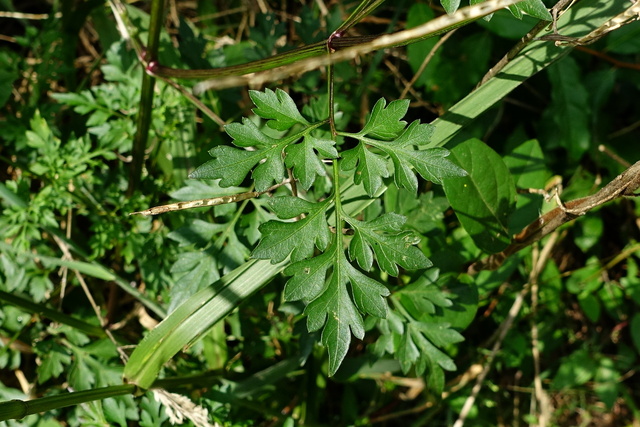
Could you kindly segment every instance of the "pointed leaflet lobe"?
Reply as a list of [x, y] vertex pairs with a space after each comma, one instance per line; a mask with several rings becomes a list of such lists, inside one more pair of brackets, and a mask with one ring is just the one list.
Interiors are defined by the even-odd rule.
[[252, 111], [257, 115], [265, 119], [272, 119], [267, 122], [268, 127], [278, 130], [287, 130], [297, 123], [305, 125], [309, 125], [309, 123], [300, 113], [295, 103], [287, 93], [277, 88], [275, 92], [268, 88], [263, 92], [253, 90], [249, 91], [249, 95], [256, 106]]
[[296, 197], [276, 197], [270, 200], [271, 207], [279, 218], [287, 219], [306, 214], [304, 218], [294, 222], [270, 221], [260, 226], [260, 231], [263, 235], [262, 239], [252, 253], [252, 257], [260, 259], [271, 259], [273, 264], [285, 260], [291, 253], [291, 261], [295, 262], [313, 256], [315, 246], [321, 251], [325, 250], [330, 240], [330, 233], [326, 219], [326, 211], [331, 199], [321, 203], [312, 203]]
[[273, 182], [278, 183], [282, 182], [284, 178], [284, 166], [282, 156], [282, 152], [285, 146], [300, 138], [299, 134], [279, 140], [274, 139], [266, 135], [249, 119], [243, 117], [243, 123], [233, 123], [225, 126], [225, 130], [233, 139], [234, 145], [242, 147], [256, 147], [257, 149], [253, 151], [242, 150], [227, 146], [216, 146], [209, 153], [214, 159], [207, 162], [196, 169], [189, 176], [196, 179], [221, 179], [220, 184], [223, 188], [240, 184], [255, 165], [263, 161], [253, 172], [253, 177], [256, 182], [256, 191], [265, 191]]
[[375, 138], [386, 139], [394, 139], [405, 128], [406, 122], [401, 120], [407, 112], [409, 104], [409, 100], [398, 100], [392, 101], [385, 109], [386, 103], [385, 98], [381, 98], [377, 102], [374, 107], [368, 120], [362, 130], [358, 135], [363, 136], [367, 135]]
[[392, 159], [395, 171], [394, 178], [396, 185], [414, 192], [417, 190], [417, 180], [407, 165], [411, 165], [424, 179], [440, 184], [443, 177], [458, 176], [465, 176], [466, 172], [446, 158], [450, 154], [448, 150], [441, 148], [419, 149], [415, 146], [427, 144], [433, 131], [433, 127], [429, 124], [421, 124], [418, 119], [409, 125], [406, 130], [394, 140], [387, 142], [376, 142], [372, 144], [386, 152]]
[[293, 168], [294, 176], [298, 179], [302, 187], [306, 190], [310, 188], [318, 175], [322, 176], [326, 175], [325, 167], [316, 153], [317, 152], [326, 158], [334, 158], [338, 157], [338, 153], [334, 146], [335, 142], [331, 140], [327, 140], [316, 138], [311, 135], [307, 135], [301, 143], [289, 145], [286, 149], [286, 157], [285, 162], [288, 168]]
[[399, 275], [398, 265], [408, 270], [427, 268], [433, 265], [424, 254], [415, 245], [417, 241], [412, 232], [402, 232], [401, 227], [407, 219], [403, 216], [393, 213], [387, 213], [371, 221], [363, 222], [350, 218], [346, 219], [356, 231], [349, 247], [349, 253], [351, 260], [356, 259], [361, 267], [368, 271], [372, 266], [372, 252], [374, 253], [378, 264], [382, 271], [394, 276]]
[[341, 154], [343, 159], [340, 165], [342, 170], [347, 171], [356, 168], [356, 172], [354, 176], [354, 182], [357, 184], [363, 183], [365, 190], [369, 196], [374, 196], [383, 183], [381, 179], [389, 176], [389, 172], [384, 158], [369, 151], [361, 141], [355, 148], [346, 151]]

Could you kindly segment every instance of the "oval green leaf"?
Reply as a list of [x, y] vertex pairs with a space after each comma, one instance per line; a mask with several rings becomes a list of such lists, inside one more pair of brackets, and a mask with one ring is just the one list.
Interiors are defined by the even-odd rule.
[[451, 150], [450, 160], [468, 172], [466, 177], [453, 177], [443, 179], [443, 185], [447, 197], [462, 225], [480, 249], [490, 253], [496, 253], [505, 249], [510, 242], [510, 236], [508, 230], [508, 219], [515, 206], [515, 187], [511, 173], [499, 155], [480, 140], [476, 139], [470, 139]]

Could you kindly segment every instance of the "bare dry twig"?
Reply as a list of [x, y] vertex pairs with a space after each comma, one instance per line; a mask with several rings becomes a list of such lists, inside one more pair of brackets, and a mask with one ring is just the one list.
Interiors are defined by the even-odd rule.
[[637, 192], [640, 187], [640, 160], [627, 169], [599, 191], [593, 195], [573, 200], [561, 205], [535, 220], [514, 237], [511, 244], [504, 250], [472, 264], [467, 271], [471, 275], [483, 270], [493, 270], [497, 268], [510, 256], [548, 235], [562, 225], [582, 215], [595, 208], [618, 198], [638, 196]]

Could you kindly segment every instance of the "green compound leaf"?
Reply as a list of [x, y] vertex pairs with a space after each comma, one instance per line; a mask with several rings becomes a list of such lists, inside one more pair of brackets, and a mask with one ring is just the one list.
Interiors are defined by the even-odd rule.
[[295, 176], [299, 181], [302, 187], [306, 190], [310, 188], [318, 175], [322, 176], [326, 176], [326, 169], [316, 152], [326, 158], [337, 158], [338, 156], [334, 141], [315, 138], [311, 135], [307, 135], [301, 143], [290, 145], [285, 149], [286, 155], [285, 163], [287, 167], [292, 168]]
[[361, 268], [367, 271], [371, 271], [373, 260], [373, 252], [381, 270], [393, 276], [397, 276], [399, 272], [398, 265], [408, 270], [429, 268], [432, 264], [428, 259], [415, 245], [420, 240], [411, 232], [402, 232], [401, 228], [406, 221], [406, 217], [393, 213], [387, 213], [371, 221], [363, 222], [350, 218], [346, 219], [356, 231], [349, 247], [350, 258], [357, 261]]
[[270, 200], [271, 207], [278, 217], [282, 219], [290, 219], [306, 214], [304, 218], [294, 222], [269, 221], [259, 227], [263, 237], [253, 252], [251, 257], [259, 259], [270, 259], [274, 264], [283, 261], [291, 254], [292, 263], [313, 256], [315, 247], [324, 252], [331, 238], [326, 218], [326, 213], [330, 200], [320, 203], [313, 203], [294, 197], [277, 197]]
[[389, 173], [385, 159], [381, 156], [371, 152], [361, 142], [354, 148], [346, 151], [341, 154], [343, 159], [340, 165], [342, 170], [347, 171], [357, 168], [354, 177], [355, 184], [363, 184], [366, 191], [369, 196], [373, 196], [383, 184], [382, 178], [389, 177]]
[[409, 104], [409, 100], [398, 100], [392, 101], [387, 107], [385, 98], [381, 98], [377, 102], [374, 107], [369, 118], [361, 132], [358, 133], [359, 136], [367, 136], [387, 140], [397, 137], [407, 124], [406, 122], [401, 120], [408, 111]]
[[300, 113], [294, 101], [287, 93], [277, 88], [275, 92], [267, 88], [265, 92], [261, 92], [253, 90], [249, 91], [249, 95], [256, 106], [252, 111], [257, 115], [265, 119], [271, 119], [266, 123], [271, 128], [282, 131], [290, 128], [296, 124], [309, 125], [309, 123]]

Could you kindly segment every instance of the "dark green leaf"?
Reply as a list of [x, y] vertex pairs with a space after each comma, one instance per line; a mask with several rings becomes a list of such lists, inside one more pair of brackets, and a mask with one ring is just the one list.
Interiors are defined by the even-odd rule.
[[385, 159], [378, 155], [373, 153], [366, 148], [363, 143], [359, 143], [355, 148], [345, 151], [341, 154], [343, 159], [340, 164], [342, 170], [347, 171], [357, 168], [354, 177], [354, 182], [358, 184], [362, 183], [368, 195], [373, 196], [379, 190], [383, 183], [382, 178], [389, 177], [389, 173]]
[[318, 203], [311, 203], [295, 197], [275, 197], [270, 203], [275, 213], [281, 218], [293, 218], [304, 213], [305, 217], [293, 222], [270, 221], [259, 227], [263, 237], [251, 256], [260, 259], [270, 259], [274, 263], [282, 261], [290, 255], [293, 262], [313, 256], [314, 247], [324, 251], [330, 240], [330, 233], [325, 214], [328, 207], [328, 202]]
[[610, 33], [606, 40], [606, 51], [618, 54], [637, 54], [640, 50], [640, 22], [632, 22]]
[[268, 88], [263, 92], [253, 90], [249, 91], [249, 95], [256, 106], [252, 111], [257, 115], [265, 119], [271, 119], [266, 123], [271, 128], [279, 130], [286, 130], [298, 123], [305, 125], [309, 125], [308, 121], [301, 115], [295, 103], [287, 93], [277, 88], [275, 92]]
[[400, 300], [403, 306], [414, 318], [418, 319], [424, 314], [434, 314], [436, 306], [445, 307], [449, 307], [453, 304], [446, 294], [443, 293], [439, 288], [424, 281], [417, 281], [401, 289], [395, 294]]
[[350, 218], [346, 219], [354, 228], [355, 234], [349, 248], [349, 255], [352, 260], [357, 260], [360, 267], [368, 271], [372, 266], [372, 250], [379, 266], [385, 272], [394, 276], [398, 275], [398, 265], [408, 270], [412, 270], [431, 267], [431, 263], [418, 248], [414, 246], [419, 240], [410, 232], [402, 232], [401, 228], [407, 218], [393, 213], [388, 213], [371, 221], [363, 222]]
[[620, 374], [616, 369], [614, 360], [608, 357], [603, 357], [600, 361], [595, 377], [595, 381], [596, 383], [594, 389], [599, 398], [604, 402], [608, 409], [610, 409], [614, 406], [615, 402], [619, 395], [619, 385], [618, 385]]
[[510, 242], [508, 219], [514, 207], [516, 193], [511, 174], [501, 158], [494, 151], [478, 139], [471, 139], [457, 146], [452, 151], [453, 161], [470, 174], [464, 177], [454, 178], [445, 178], [444, 183], [444, 190], [462, 225], [471, 236], [478, 247], [488, 252], [493, 253], [503, 250]]
[[588, 124], [590, 111], [588, 99], [588, 92], [582, 83], [578, 64], [570, 57], [566, 57], [548, 68], [548, 73], [552, 86], [551, 98], [553, 102], [546, 113], [552, 117], [554, 125], [554, 141], [558, 146], [566, 149], [572, 159], [577, 160], [591, 147], [592, 136]]
[[376, 103], [365, 125], [358, 135], [363, 136], [368, 136], [385, 140], [393, 139], [399, 135], [406, 125], [405, 121], [401, 120], [407, 112], [409, 105], [409, 100], [398, 100], [392, 101], [387, 107], [385, 98], [381, 98]]
[[88, 366], [85, 359], [90, 359], [90, 356], [85, 356], [83, 352], [77, 351], [79, 352], [74, 352], [74, 359], [69, 374], [69, 380], [72, 387], [77, 390], [88, 390], [96, 383], [95, 372], [99, 371], [100, 365], [94, 362], [92, 367]]
[[630, 324], [630, 328], [632, 341], [638, 352], [640, 353], [640, 313], [635, 313], [632, 318]]
[[552, 385], [553, 389], [562, 389], [584, 384], [593, 378], [597, 365], [589, 352], [584, 349], [579, 349], [563, 360], [553, 380]]
[[39, 384], [43, 384], [51, 378], [55, 378], [64, 372], [65, 366], [71, 364], [71, 357], [66, 348], [57, 343], [48, 341], [37, 344], [37, 352], [40, 356], [40, 363], [37, 367], [37, 371], [38, 375], [37, 379]]
[[293, 169], [294, 177], [299, 180], [302, 187], [306, 190], [310, 188], [318, 175], [322, 176], [326, 176], [326, 170], [324, 165], [316, 152], [326, 158], [338, 158], [338, 153], [334, 146], [335, 142], [331, 140], [325, 140], [316, 138], [308, 134], [302, 142], [288, 146], [285, 150], [286, 154], [286, 166]]
[[[538, 141], [534, 139], [525, 142], [514, 149], [512, 153], [504, 157], [504, 161], [511, 172], [515, 182], [516, 188], [524, 190], [535, 189], [543, 189], [547, 178], [550, 174], [544, 163], [542, 150]], [[520, 231], [539, 216], [543, 201], [543, 197], [538, 194], [525, 193], [518, 194], [517, 199], [516, 208], [509, 220], [510, 231], [514, 234]]]

